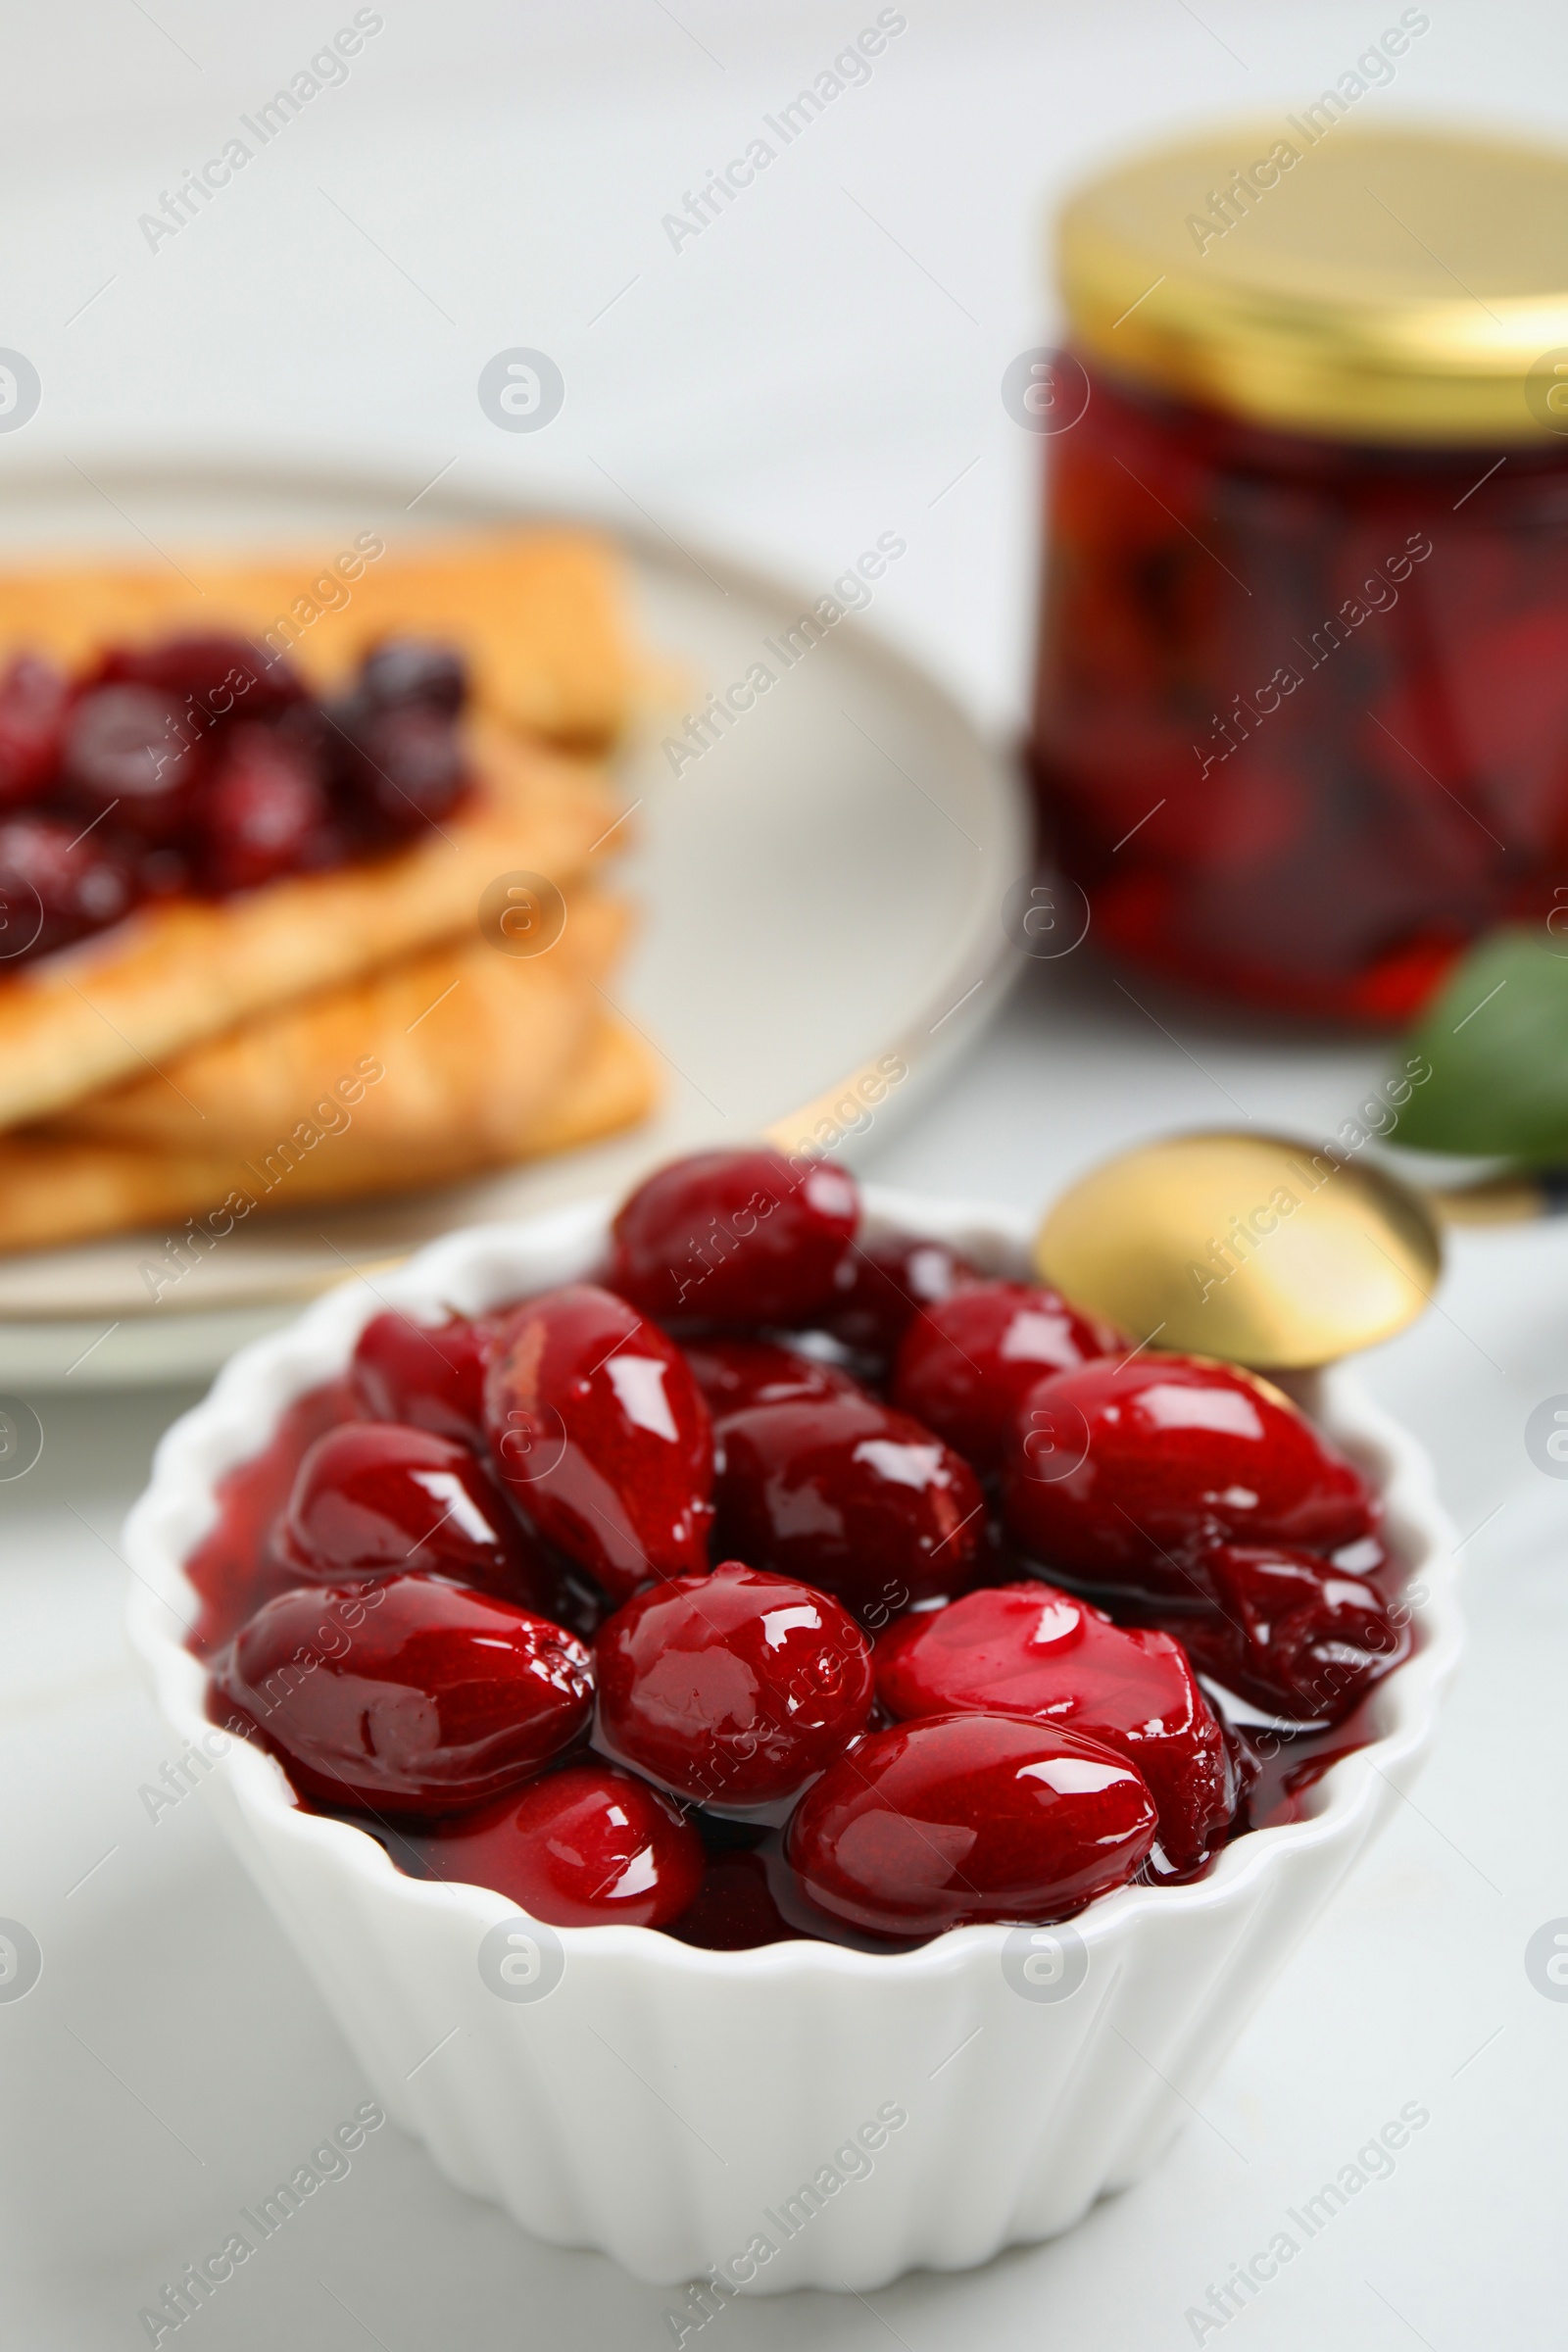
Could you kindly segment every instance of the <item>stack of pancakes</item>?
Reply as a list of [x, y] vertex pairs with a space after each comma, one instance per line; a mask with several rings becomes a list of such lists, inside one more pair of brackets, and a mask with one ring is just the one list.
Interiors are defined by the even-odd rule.
[[[594, 860], [625, 843], [603, 762], [636, 704], [645, 673], [628, 636], [615, 553], [587, 534], [511, 532], [390, 554], [368, 532], [349, 565], [280, 560], [240, 567], [188, 558], [145, 570], [63, 567], [0, 573], [0, 662], [28, 648], [80, 667], [102, 648], [192, 630], [236, 632], [291, 659], [316, 693], [345, 684], [366, 646], [392, 633], [440, 638], [464, 651], [471, 677], [466, 732], [474, 783], [454, 814], [391, 857], [279, 881], [232, 898], [153, 903], [104, 934], [33, 964], [0, 966], [0, 1250], [43, 1247], [139, 1226], [214, 1221], [439, 1184], [592, 1140], [646, 1115], [655, 1090], [647, 1049], [612, 1013], [605, 986], [627, 928], [627, 909], [593, 878]], [[524, 920], [481, 919], [481, 900], [519, 874], [543, 880], [555, 918], [541, 930], [525, 884], [514, 895]]]

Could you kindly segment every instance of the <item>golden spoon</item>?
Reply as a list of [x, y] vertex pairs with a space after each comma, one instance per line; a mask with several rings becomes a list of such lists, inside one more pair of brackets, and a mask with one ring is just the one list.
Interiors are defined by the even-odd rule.
[[1202, 1353], [1264, 1370], [1318, 1366], [1390, 1338], [1425, 1310], [1441, 1274], [1444, 1255], [1435, 1209], [1446, 1205], [1379, 1168], [1284, 1136], [1215, 1130], [1172, 1137], [1136, 1147], [1081, 1177], [1049, 1210], [1036, 1237], [1033, 1259], [1041, 1276], [1082, 1305], [1160, 1348]]

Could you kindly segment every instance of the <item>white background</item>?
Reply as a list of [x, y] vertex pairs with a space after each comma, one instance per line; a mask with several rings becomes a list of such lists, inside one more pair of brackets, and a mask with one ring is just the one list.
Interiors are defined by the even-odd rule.
[[[12, 0], [0, 116], [6, 268], [0, 337], [39, 368], [43, 405], [0, 461], [117, 452], [288, 452], [514, 465], [518, 484], [616, 518], [638, 514], [824, 583], [882, 529], [909, 539], [876, 612], [999, 728], [1015, 726], [1026, 696], [1037, 450], [1001, 409], [1003, 368], [1054, 327], [1039, 251], [1050, 199], [1091, 160], [1152, 129], [1316, 94], [1399, 13], [1372, 7], [907, 5], [908, 29], [728, 213], [675, 253], [660, 221], [876, 16], [876, 7], [603, 0], [574, 8], [391, 1], [344, 86], [324, 91], [181, 233], [150, 252], [137, 220], [319, 48], [353, 9], [120, 0], [23, 13]], [[1529, 1412], [1568, 1385], [1568, 1232], [1555, 1228], [1464, 1238], [1439, 1311], [1370, 1364], [1378, 1394], [1430, 1443], [1466, 1545], [1473, 1646], [1436, 1761], [1390, 1835], [1294, 1963], [1170, 2156], [1067, 2239], [960, 2278], [912, 2278], [866, 2301], [814, 2295], [729, 2309], [704, 2338], [735, 2347], [1070, 2343], [1102, 2352], [1193, 2342], [1184, 2312], [1408, 2100], [1433, 2122], [1225, 2335], [1259, 2347], [1559, 2345], [1567, 2014], [1525, 1979], [1526, 1939], [1568, 1909], [1560, 1736], [1568, 1491], [1525, 1455]], [[34, 1921], [52, 1958], [37, 1991], [0, 2013], [0, 2237], [12, 2340], [42, 2352], [145, 2342], [135, 2312], [365, 2094], [349, 2057], [282, 1940], [192, 1803], [151, 1826], [134, 1794], [167, 1750], [119, 1648], [117, 1524], [176, 1396], [44, 1399], [45, 1459], [0, 1500], [7, 1543], [0, 1577], [0, 1912]], [[1142, 990], [1134, 1005], [1085, 955], [1036, 970], [949, 1093], [874, 1158], [889, 1181], [1037, 1205], [1067, 1171], [1152, 1128], [1244, 1116], [1322, 1132], [1381, 1068], [1381, 1049], [1253, 1033]], [[659, 2346], [664, 2301], [596, 2258], [553, 2254], [452, 2191], [391, 2128], [180, 2335], [209, 2346]], [[1568, 109], [1568, 20], [1544, 8], [1432, 1], [1430, 28], [1359, 113], [1435, 112], [1558, 129]], [[503, 437], [478, 410], [477, 371], [508, 345], [543, 347], [564, 371], [566, 408], [545, 433]]]

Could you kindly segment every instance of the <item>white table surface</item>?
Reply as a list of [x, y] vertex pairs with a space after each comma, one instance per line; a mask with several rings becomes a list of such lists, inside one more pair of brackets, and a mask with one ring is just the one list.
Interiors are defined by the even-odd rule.
[[[910, 540], [875, 619], [925, 654], [994, 725], [1015, 724], [1025, 689], [1035, 446], [1004, 417], [997, 388], [1005, 362], [1050, 331], [1033, 263], [1039, 208], [1092, 154], [1174, 120], [1296, 101], [1332, 81], [1396, 14], [1326, 5], [1293, 18], [1231, 6], [918, 5], [876, 68], [728, 214], [674, 253], [660, 219], [876, 16], [874, 6], [728, 9], [715, 0], [404, 10], [210, 210], [151, 253], [136, 220], [352, 17], [287, 4], [217, 24], [196, 0], [96, 1], [10, 24], [0, 164], [10, 200], [4, 342], [33, 359], [44, 400], [0, 466], [128, 447], [422, 453], [436, 468], [497, 454], [474, 380], [497, 349], [540, 346], [563, 367], [567, 406], [545, 433], [507, 437], [522, 483], [612, 516], [637, 509], [824, 584], [882, 528]], [[1439, 1310], [1367, 1363], [1377, 1394], [1426, 1439], [1465, 1543], [1472, 1647], [1434, 1763], [1393, 1828], [1279, 1983], [1183, 2136], [1152, 2176], [1060, 2241], [958, 2278], [914, 2277], [866, 2300], [815, 2294], [729, 2307], [714, 2325], [730, 2346], [1152, 2348], [1195, 2341], [1187, 2310], [1409, 2100], [1432, 2123], [1250, 2308], [1246, 2340], [1260, 2348], [1557, 2346], [1568, 2005], [1541, 1997], [1523, 1967], [1530, 1935], [1568, 1910], [1559, 1689], [1568, 1658], [1568, 1487], [1534, 1467], [1523, 1441], [1532, 1408], [1568, 1387], [1568, 1225], [1461, 1237]], [[195, 1801], [150, 1820], [137, 1795], [170, 1749], [121, 1647], [118, 1526], [159, 1432], [187, 1396], [42, 1396], [43, 1459], [0, 1494], [0, 1913], [28, 1923], [46, 1952], [43, 1980], [0, 2019], [0, 2332], [27, 2352], [89, 2352], [147, 2341], [136, 2313], [366, 2092], [313, 1987]], [[1273, 1038], [1110, 979], [1085, 951], [1036, 968], [944, 1098], [875, 1151], [871, 1172], [895, 1183], [1038, 1205], [1065, 1176], [1124, 1140], [1168, 1125], [1244, 1118], [1323, 1132], [1383, 1066], [1378, 1047]], [[451, 2189], [391, 2127], [187, 2328], [212, 2352], [228, 2347], [659, 2346], [666, 2298], [594, 2257], [554, 2253]], [[1568, 21], [1538, 6], [1445, 4], [1374, 104], [1563, 126]]]

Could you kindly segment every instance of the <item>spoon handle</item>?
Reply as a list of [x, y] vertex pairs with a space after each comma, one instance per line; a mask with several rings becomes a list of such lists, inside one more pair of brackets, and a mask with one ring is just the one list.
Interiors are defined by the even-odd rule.
[[1473, 1185], [1450, 1188], [1426, 1188], [1427, 1202], [1442, 1224], [1485, 1226], [1529, 1221], [1568, 1211], [1568, 1167], [1558, 1166], [1496, 1177]]

